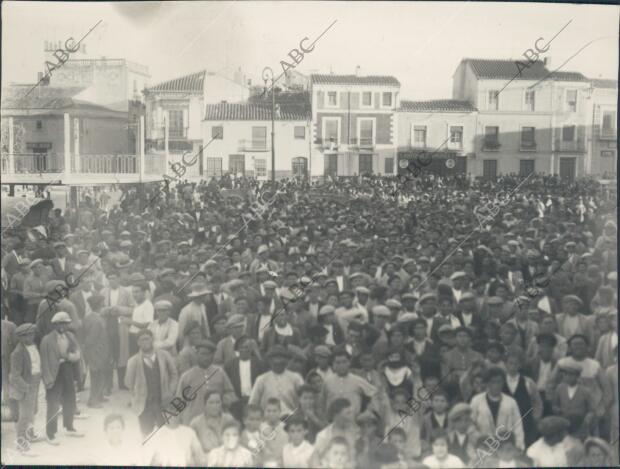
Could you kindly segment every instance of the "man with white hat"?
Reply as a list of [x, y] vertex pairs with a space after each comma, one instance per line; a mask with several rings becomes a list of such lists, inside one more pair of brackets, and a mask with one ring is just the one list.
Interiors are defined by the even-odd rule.
[[203, 337], [208, 338], [210, 335], [210, 329], [206, 306], [204, 302], [205, 298], [212, 293], [203, 282], [194, 282], [191, 286], [191, 291], [187, 296], [190, 301], [186, 306], [181, 309], [178, 322], [179, 328], [179, 334], [178, 341], [179, 349], [185, 345], [184, 331], [186, 326], [190, 321], [194, 321], [200, 324]]
[[148, 327], [153, 334], [154, 346], [155, 349], [161, 349], [166, 351], [174, 357], [177, 355], [178, 323], [174, 319], [170, 318], [170, 313], [172, 309], [172, 303], [167, 300], [157, 300], [154, 305], [156, 319]]
[[82, 437], [83, 435], [74, 428], [73, 423], [76, 408], [75, 371], [81, 356], [77, 339], [68, 329], [71, 319], [68, 313], [61, 311], [55, 314], [51, 320], [54, 330], [43, 338], [40, 345], [41, 365], [41, 374], [46, 390], [47, 412], [47, 421], [46, 430], [48, 442], [53, 445], [59, 444], [56, 438], [57, 428], [57, 415], [62, 404], [63, 422], [67, 436]]

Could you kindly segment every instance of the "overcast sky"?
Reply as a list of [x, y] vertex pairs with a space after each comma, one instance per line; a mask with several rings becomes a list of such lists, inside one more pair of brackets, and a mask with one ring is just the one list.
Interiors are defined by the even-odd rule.
[[151, 74], [151, 84], [205, 68], [232, 76], [232, 71], [239, 67], [256, 82], [260, 81], [262, 69], [268, 65], [278, 72], [290, 49], [299, 47], [300, 39], [308, 37], [311, 42], [335, 20], [335, 24], [318, 42], [297, 68], [301, 73], [354, 73], [358, 64], [362, 74], [394, 75], [402, 83], [401, 96], [408, 99], [451, 98], [452, 74], [463, 57], [517, 59], [541, 37], [547, 41], [567, 23], [572, 21], [557, 37], [546, 54], [554, 70], [591, 40], [596, 40], [560, 69], [580, 71], [588, 77], [618, 78], [618, 29], [620, 8], [616, 6], [543, 4], [395, 2], [235, 2], [124, 2], [120, 3], [2, 2], [2, 83], [15, 82], [33, 83], [45, 60], [53, 60], [50, 52], [43, 52], [45, 40], [64, 41], [71, 36], [78, 40], [99, 20], [104, 20], [85, 40], [87, 57], [125, 58], [148, 66]]

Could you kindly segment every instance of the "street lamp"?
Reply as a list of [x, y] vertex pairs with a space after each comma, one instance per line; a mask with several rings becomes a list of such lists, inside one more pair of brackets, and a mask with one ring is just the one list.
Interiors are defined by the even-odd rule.
[[265, 93], [267, 90], [267, 85], [268, 81], [271, 81], [272, 108], [271, 109], [271, 149], [272, 171], [272, 175], [271, 179], [275, 184], [275, 139], [274, 126], [275, 104], [274, 74], [272, 68], [268, 66], [263, 69], [262, 76], [263, 80], [265, 84]]

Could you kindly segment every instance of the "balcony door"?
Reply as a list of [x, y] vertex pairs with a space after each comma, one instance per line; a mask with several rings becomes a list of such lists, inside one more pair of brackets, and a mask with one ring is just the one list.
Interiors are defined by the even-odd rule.
[[240, 175], [245, 176], [245, 155], [241, 154], [233, 154], [229, 156], [229, 172], [234, 175]]
[[483, 160], [483, 178], [486, 180], [493, 180], [497, 178], [497, 160], [493, 160], [489, 159], [490, 160]]
[[560, 157], [560, 164], [559, 171], [561, 179], [565, 179], [570, 181], [574, 180], [576, 172], [576, 158], [572, 157]]
[[338, 170], [338, 154], [325, 154], [324, 158], [325, 163], [324, 172], [325, 177], [330, 176], [336, 179]]

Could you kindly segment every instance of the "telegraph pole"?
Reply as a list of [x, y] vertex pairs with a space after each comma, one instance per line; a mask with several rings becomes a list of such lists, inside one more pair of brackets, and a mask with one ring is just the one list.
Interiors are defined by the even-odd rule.
[[271, 179], [275, 184], [275, 133], [274, 129], [275, 107], [275, 98], [274, 79], [274, 75], [273, 70], [269, 67], [265, 67], [262, 74], [265, 84], [266, 88], [268, 81], [271, 81], [271, 93], [272, 97], [271, 118], [271, 166], [272, 164], [271, 173]]

